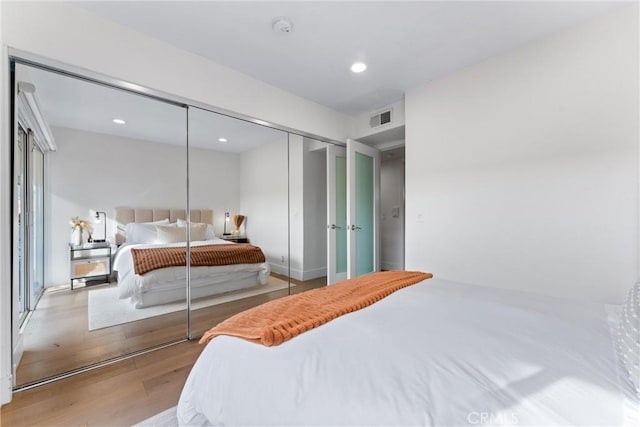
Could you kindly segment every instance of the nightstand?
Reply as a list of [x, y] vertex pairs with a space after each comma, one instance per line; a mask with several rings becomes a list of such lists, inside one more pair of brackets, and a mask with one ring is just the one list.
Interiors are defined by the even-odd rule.
[[236, 243], [250, 243], [248, 238], [246, 236], [234, 235], [224, 235], [220, 237], [220, 238], [224, 240]]
[[76, 245], [69, 243], [70, 261], [70, 268], [71, 290], [74, 290], [74, 281], [81, 279], [89, 279], [103, 277], [108, 284], [111, 273], [111, 246], [109, 242], [102, 242], [100, 243], [88, 243], [81, 245]]

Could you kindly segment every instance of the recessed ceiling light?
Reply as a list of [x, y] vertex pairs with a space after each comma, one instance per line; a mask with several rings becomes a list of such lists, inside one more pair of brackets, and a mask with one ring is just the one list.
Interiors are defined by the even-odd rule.
[[355, 62], [351, 67], [351, 71], [355, 73], [360, 73], [366, 70], [367, 66], [365, 63], [361, 62]]
[[114, 123], [122, 125], [122, 124], [126, 124], [126, 121], [121, 119], [120, 119], [117, 118], [112, 120]]
[[217, 140], [222, 143], [228, 142], [227, 141], [227, 139], [222, 137]]

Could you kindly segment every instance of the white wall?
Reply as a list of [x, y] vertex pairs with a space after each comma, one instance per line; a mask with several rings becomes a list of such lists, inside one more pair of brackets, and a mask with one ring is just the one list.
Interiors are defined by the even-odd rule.
[[246, 234], [251, 243], [261, 247], [273, 271], [282, 274], [288, 274], [288, 170], [287, 134], [283, 133], [283, 138], [260, 146], [252, 150], [241, 153], [240, 158], [240, 213], [246, 216], [245, 225]]
[[326, 198], [326, 151], [324, 143], [292, 134], [289, 138], [289, 195], [290, 217], [290, 241], [291, 277], [303, 281], [325, 276], [327, 269], [326, 238], [327, 215]]
[[304, 169], [303, 173], [304, 181], [303, 199], [304, 209], [304, 222], [303, 226], [304, 240], [304, 261], [302, 273], [302, 280], [308, 280], [320, 277], [326, 276], [327, 272], [327, 179], [326, 152], [325, 148], [314, 150], [317, 142], [304, 137], [303, 145], [304, 149], [303, 159]]
[[[194, 209], [207, 208], [214, 210], [214, 228], [217, 236], [221, 236], [224, 231], [224, 213], [229, 211], [231, 217], [236, 214], [240, 214], [240, 154], [194, 148], [190, 148], [189, 167], [190, 206]], [[230, 221], [229, 232], [235, 229], [235, 225]]]
[[327, 192], [326, 151], [324, 143], [292, 134], [289, 137], [289, 204], [290, 216], [289, 220], [290, 240], [291, 277], [298, 280], [308, 280], [325, 276], [327, 272]]
[[638, 103], [638, 7], [634, 4], [567, 31], [536, 42], [443, 79], [409, 90], [406, 95], [407, 223], [406, 268], [432, 271], [437, 278], [613, 303], [621, 302], [626, 291], [638, 277], [638, 185], [639, 108]]
[[176, 95], [292, 128], [329, 138], [345, 140], [350, 129], [349, 117], [332, 110], [173, 46], [102, 18], [82, 9], [60, 2], [9, 2], [4, 5], [3, 20], [0, 26], [6, 44], [12, 47]]
[[[115, 207], [186, 208], [186, 146], [162, 144], [58, 127], [52, 127], [58, 147], [58, 151], [47, 154], [47, 171], [48, 191], [46, 207], [45, 240], [46, 268], [45, 283], [47, 287], [69, 283], [68, 248], [71, 232], [68, 224], [71, 217], [78, 216], [84, 219], [90, 219], [91, 211], [106, 211], [108, 218], [107, 236], [112, 241], [116, 231]], [[192, 209], [205, 208], [214, 209], [214, 224], [217, 233], [222, 234], [224, 210], [235, 212], [239, 207], [239, 154], [192, 148], [190, 152], [190, 202]]]
[[[380, 229], [381, 237], [381, 268], [385, 270], [399, 270], [403, 269], [404, 263], [404, 220], [405, 212], [404, 201], [405, 171], [404, 158], [395, 158], [391, 160], [384, 160], [384, 152], [380, 170], [380, 185], [381, 219]], [[393, 208], [398, 208], [398, 216], [394, 218], [393, 213]]]
[[290, 273], [292, 277], [298, 280], [302, 280], [302, 273], [304, 269], [304, 244], [305, 240], [304, 229], [304, 150], [303, 137], [295, 134], [289, 134], [289, 160], [288, 164], [289, 170], [289, 207]]

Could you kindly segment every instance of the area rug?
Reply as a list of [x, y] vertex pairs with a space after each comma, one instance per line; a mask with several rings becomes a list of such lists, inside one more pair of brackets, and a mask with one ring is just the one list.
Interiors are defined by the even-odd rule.
[[147, 419], [133, 426], [134, 427], [178, 427], [177, 413], [176, 405]]
[[[88, 327], [89, 331], [117, 325], [187, 309], [184, 301], [137, 309], [130, 303], [129, 299], [119, 299], [117, 286], [89, 291], [88, 296]], [[270, 276], [268, 284], [247, 289], [241, 292], [226, 293], [221, 295], [204, 298], [191, 302], [192, 310], [207, 307], [279, 290], [285, 289], [290, 285], [286, 281]]]

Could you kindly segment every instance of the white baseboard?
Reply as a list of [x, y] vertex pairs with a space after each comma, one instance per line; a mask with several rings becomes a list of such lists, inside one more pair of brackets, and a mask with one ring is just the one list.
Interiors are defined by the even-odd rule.
[[270, 262], [269, 264], [271, 272], [282, 275], [287, 276], [289, 275], [289, 271], [288, 267], [273, 263]]
[[320, 268], [304, 270], [302, 273], [303, 281], [310, 280], [318, 278], [327, 276], [327, 269], [326, 267], [322, 267]]
[[327, 272], [326, 267], [319, 268], [306, 270], [303, 271], [298, 269], [291, 269], [290, 273], [288, 267], [272, 263], [270, 263], [270, 267], [272, 272], [283, 275], [287, 276], [290, 274], [292, 278], [300, 281], [304, 281], [326, 276]]
[[292, 268], [290, 271], [291, 278], [296, 280], [303, 281], [303, 278], [301, 270], [295, 269]]
[[381, 261], [381, 269], [384, 270], [404, 270], [402, 262]]

